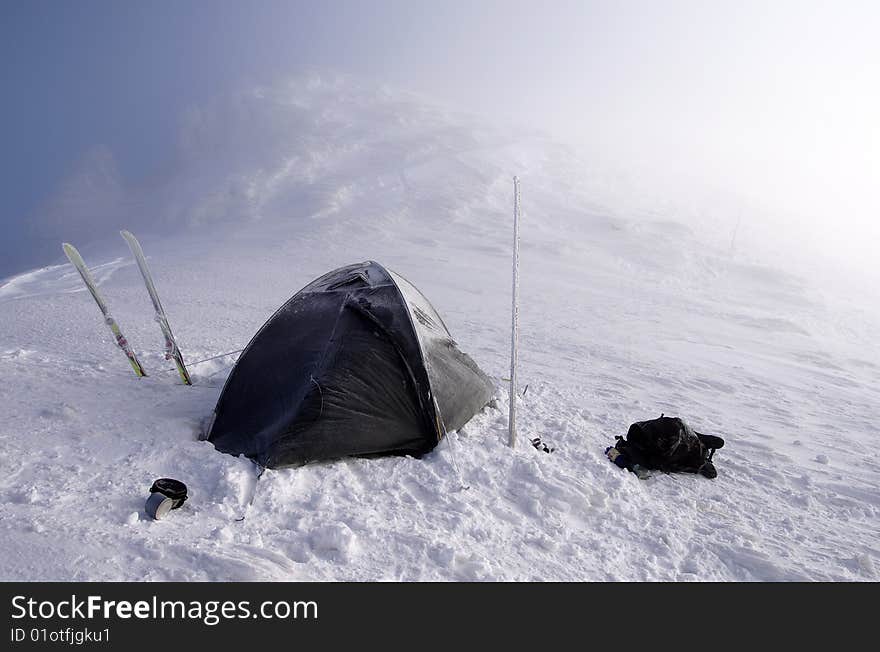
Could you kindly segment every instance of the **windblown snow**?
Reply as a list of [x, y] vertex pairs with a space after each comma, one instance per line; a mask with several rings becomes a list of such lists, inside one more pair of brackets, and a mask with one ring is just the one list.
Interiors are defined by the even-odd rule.
[[[593, 161], [545, 138], [485, 124], [398, 92], [364, 88], [352, 82], [311, 79], [250, 91], [190, 113], [182, 130], [178, 156], [163, 178], [132, 188], [117, 179], [111, 191], [94, 198], [108, 233], [102, 242], [77, 241], [76, 232], [62, 235], [80, 247], [113, 314], [151, 376], [136, 379], [72, 266], [56, 263], [6, 279], [0, 287], [0, 580], [877, 580], [880, 572], [880, 355], [877, 302], [857, 285], [821, 281], [768, 255], [742, 233], [734, 250], [730, 245], [733, 224], [685, 219], [685, 212], [635, 196]], [[174, 333], [188, 363], [241, 349], [278, 306], [313, 278], [344, 264], [373, 259], [411, 280], [435, 306], [458, 343], [497, 383], [497, 401], [424, 458], [351, 459], [265, 473], [258, 482], [251, 461], [219, 453], [199, 436], [236, 356], [191, 365], [195, 386], [186, 388], [162, 353], [163, 343], [145, 288], [117, 228], [129, 228], [140, 237]], [[644, 482], [609, 463], [602, 451], [632, 423], [664, 414], [682, 416], [698, 430], [726, 438], [715, 457], [718, 479], [657, 473]], [[519, 446], [507, 447], [512, 175], [522, 179]], [[177, 477], [189, 486], [189, 502], [159, 522], [143, 513], [149, 487], [157, 477]], [[54, 204], [53, 221], [70, 195], [82, 216], [84, 195], [69, 183]], [[549, 455], [528, 445], [535, 436], [556, 448]]]

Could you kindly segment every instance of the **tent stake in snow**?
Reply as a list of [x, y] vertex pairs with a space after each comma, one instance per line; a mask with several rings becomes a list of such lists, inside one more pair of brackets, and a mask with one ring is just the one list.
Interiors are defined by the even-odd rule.
[[519, 273], [519, 239], [520, 193], [518, 177], [514, 177], [514, 235], [512, 273], [512, 310], [511, 343], [511, 363], [509, 393], [509, 446], [515, 449], [516, 437], [516, 376], [517, 345], [518, 331], [518, 295]]

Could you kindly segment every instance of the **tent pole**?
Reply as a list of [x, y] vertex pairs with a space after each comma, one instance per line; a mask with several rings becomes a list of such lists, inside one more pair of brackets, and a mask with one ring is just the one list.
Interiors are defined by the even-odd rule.
[[517, 395], [516, 372], [518, 329], [518, 297], [519, 275], [519, 228], [520, 206], [520, 191], [518, 178], [514, 175], [513, 179], [514, 189], [514, 239], [513, 244], [512, 283], [511, 352], [511, 361], [509, 395], [509, 446], [515, 449], [516, 437], [516, 399]]

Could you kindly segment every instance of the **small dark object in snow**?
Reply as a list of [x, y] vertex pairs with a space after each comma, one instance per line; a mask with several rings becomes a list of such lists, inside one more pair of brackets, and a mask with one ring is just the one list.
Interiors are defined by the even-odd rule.
[[555, 449], [555, 448], [550, 447], [545, 443], [538, 437], [537, 437], [530, 440], [531, 444], [537, 449], [547, 453], [552, 453]]
[[145, 510], [149, 516], [156, 520], [163, 518], [170, 510], [180, 508], [187, 499], [187, 486], [182, 482], [169, 478], [160, 478], [153, 483], [150, 489], [151, 494], [145, 505]]
[[712, 460], [715, 450], [724, 447], [724, 440], [719, 437], [695, 432], [682, 418], [661, 416], [660, 418], [632, 424], [628, 430], [626, 438], [618, 436], [615, 446], [606, 448], [605, 453], [613, 463], [636, 473], [640, 478], [647, 477], [645, 470], [657, 470], [668, 473], [673, 472], [685, 472], [698, 473], [710, 479], [718, 476]]

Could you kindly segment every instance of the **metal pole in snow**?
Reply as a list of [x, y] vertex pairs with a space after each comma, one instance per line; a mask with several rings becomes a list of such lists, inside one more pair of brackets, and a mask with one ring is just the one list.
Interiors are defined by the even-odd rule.
[[520, 194], [518, 177], [514, 177], [514, 231], [512, 277], [512, 314], [511, 337], [511, 362], [509, 396], [509, 446], [515, 449], [516, 437], [516, 417], [515, 413], [517, 392], [516, 371], [518, 328], [518, 295], [519, 273], [519, 240]]
[[740, 227], [742, 216], [742, 208], [740, 208], [737, 221], [732, 237], [730, 247], [730, 251], [731, 255], [733, 254], [738, 231]]

